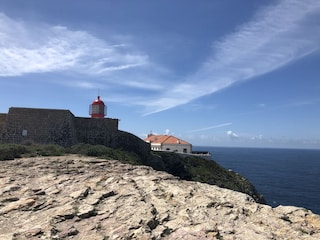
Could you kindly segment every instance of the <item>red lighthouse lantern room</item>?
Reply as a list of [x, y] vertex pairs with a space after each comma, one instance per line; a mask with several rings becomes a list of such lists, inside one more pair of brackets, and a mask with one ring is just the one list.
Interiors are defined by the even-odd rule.
[[94, 100], [90, 106], [90, 112], [91, 118], [104, 118], [105, 114], [106, 116], [105, 111], [106, 113], [105, 108], [106, 108], [104, 103], [100, 98], [100, 96], [98, 96], [96, 100]]

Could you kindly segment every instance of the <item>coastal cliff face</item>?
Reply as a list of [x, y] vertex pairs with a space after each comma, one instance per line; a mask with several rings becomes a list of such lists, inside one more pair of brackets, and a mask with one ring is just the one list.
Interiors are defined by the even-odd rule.
[[123, 164], [115, 160], [108, 160], [70, 155], [69, 156], [24, 158], [8, 161], [0, 161], [0, 239], [95, 239], [99, 240], [114, 239], [259, 239], [320, 239], [320, 216], [302, 208], [283, 206], [275, 208], [257, 203], [248, 195], [204, 183], [180, 180], [172, 175], [144, 166], [134, 166], [127, 164]]
[[245, 193], [251, 196], [256, 202], [266, 204], [265, 200], [262, 195], [260, 195], [253, 184], [249, 182], [246, 178], [235, 172], [224, 168], [212, 160], [208, 160], [200, 157], [190, 156], [182, 156], [178, 154], [170, 152], [154, 152], [153, 159], [152, 157], [148, 158], [153, 160], [142, 163], [145, 165], [153, 167], [153, 169], [167, 172], [173, 175], [178, 177], [183, 180], [188, 180], [210, 184], [240, 192]]

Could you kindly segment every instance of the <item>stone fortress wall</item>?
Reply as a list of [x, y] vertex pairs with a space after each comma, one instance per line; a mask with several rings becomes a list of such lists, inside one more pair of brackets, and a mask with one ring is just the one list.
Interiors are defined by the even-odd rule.
[[31, 142], [45, 144], [56, 144], [64, 146], [71, 146], [80, 143], [86, 143], [95, 145], [99, 144], [114, 148], [121, 148], [125, 150], [135, 152], [140, 155], [147, 156], [150, 151], [150, 145], [146, 143], [141, 139], [130, 133], [118, 130], [118, 119], [108, 118], [89, 118], [75, 117], [69, 110], [47, 109], [25, 108], [10, 107], [8, 114], [0, 114], [0, 143], [17, 143], [21, 144]]
[[[2, 131], [2, 129], [3, 129], [6, 122], [7, 116], [7, 114], [1, 113], [0, 114], [0, 135]], [[1, 139], [1, 134], [0, 136], [0, 141]]]
[[73, 114], [68, 110], [35, 109], [31, 108], [10, 108], [5, 122], [3, 126], [1, 137], [1, 141], [5, 143], [24, 143], [29, 141], [33, 142], [46, 144], [51, 143], [58, 144], [64, 146], [68, 146], [76, 143], [76, 133], [74, 127]]

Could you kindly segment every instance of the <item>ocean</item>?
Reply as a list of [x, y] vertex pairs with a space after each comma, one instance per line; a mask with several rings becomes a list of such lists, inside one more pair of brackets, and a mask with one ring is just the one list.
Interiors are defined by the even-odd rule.
[[198, 147], [194, 146], [192, 150], [199, 151], [209, 151], [212, 155], [212, 159], [222, 166], [227, 169], [231, 169], [245, 177], [255, 186], [259, 193], [263, 195], [268, 205], [275, 207], [279, 205], [286, 205], [302, 207], [308, 209], [317, 214], [320, 214], [320, 150], [294, 149], [279, 149], [257, 148], [206, 147]]

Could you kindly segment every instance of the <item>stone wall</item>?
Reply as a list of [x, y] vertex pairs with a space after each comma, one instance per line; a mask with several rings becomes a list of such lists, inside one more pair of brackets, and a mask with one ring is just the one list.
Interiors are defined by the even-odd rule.
[[0, 113], [0, 141], [1, 139], [1, 132], [2, 132], [6, 122], [7, 116], [7, 114]]
[[7, 114], [0, 114], [0, 143], [22, 143], [31, 142], [45, 144], [56, 144], [64, 146], [70, 146], [79, 143], [85, 143], [94, 145], [98, 144], [113, 148], [120, 148], [124, 150], [134, 152], [143, 157], [147, 157], [150, 151], [150, 145], [131, 133], [118, 130], [118, 119], [106, 118], [86, 118], [76, 117], [68, 110], [43, 109], [25, 108], [18, 108], [12, 107]]
[[133, 134], [123, 131], [118, 130], [118, 119], [105, 118], [101, 119], [96, 118], [82, 118], [76, 117], [75, 122], [77, 137], [79, 143], [84, 143], [96, 145], [98, 144], [113, 148], [119, 148], [130, 152], [134, 152], [143, 157], [147, 157], [150, 151], [150, 144], [147, 143]]
[[146, 142], [138, 137], [130, 133], [123, 131], [118, 130], [116, 135], [114, 137], [114, 145], [111, 146], [114, 148], [120, 148], [127, 151], [136, 153], [140, 156], [141, 156], [143, 160], [149, 160], [148, 157], [149, 157], [150, 149], [151, 149], [150, 144]]
[[76, 117], [75, 120], [75, 124], [77, 135], [78, 142], [82, 143], [95, 144], [99, 144], [103, 145], [110, 146], [113, 137], [118, 129], [118, 119], [104, 118], [84, 118]]
[[2, 142], [9, 143], [24, 143], [29, 141], [39, 143], [47, 144], [51, 143], [66, 146], [74, 144], [77, 142], [74, 124], [74, 115], [68, 110], [37, 109], [29, 108], [10, 108], [7, 116], [7, 120], [2, 131]]

